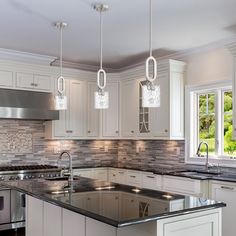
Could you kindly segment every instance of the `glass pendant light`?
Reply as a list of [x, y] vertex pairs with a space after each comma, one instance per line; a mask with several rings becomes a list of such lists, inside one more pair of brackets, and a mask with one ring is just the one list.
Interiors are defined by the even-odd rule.
[[106, 90], [105, 92], [106, 82], [106, 73], [104, 69], [103, 68], [103, 22], [102, 13], [108, 10], [108, 5], [102, 4], [95, 4], [94, 3], [93, 8], [100, 13], [100, 68], [97, 73], [97, 81], [98, 91], [95, 92], [95, 98], [94, 96], [95, 102], [95, 109], [107, 109], [109, 106], [109, 94]]
[[155, 58], [153, 57], [152, 52], [152, 0], [150, 0], [150, 7], [149, 12], [150, 10], [150, 14], [149, 31], [150, 29], [149, 38], [150, 56], [147, 58], [145, 68], [146, 66], [146, 84], [142, 85], [142, 107], [160, 107], [160, 86], [154, 83], [157, 77], [157, 62]]
[[54, 25], [60, 30], [60, 75], [57, 80], [57, 94], [55, 97], [55, 109], [58, 110], [66, 110], [67, 108], [67, 98], [65, 94], [65, 80], [62, 74], [62, 42], [63, 34], [62, 36], [63, 27], [64, 29], [67, 25], [67, 23], [63, 22], [58, 22]]

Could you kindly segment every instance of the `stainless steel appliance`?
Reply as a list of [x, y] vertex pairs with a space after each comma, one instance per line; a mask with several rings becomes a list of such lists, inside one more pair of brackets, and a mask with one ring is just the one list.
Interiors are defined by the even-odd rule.
[[42, 120], [59, 120], [59, 111], [55, 110], [54, 98], [53, 94], [44, 92], [37, 92], [20, 90], [4, 89], [0, 89], [0, 118], [9, 119], [19, 119]]
[[[0, 183], [0, 230], [13, 229], [21, 228], [25, 226], [25, 194], [21, 193], [20, 192], [3, 187], [2, 188]], [[0, 181], [9, 180], [17, 180], [37, 178], [60, 177], [60, 169], [54, 166], [46, 165], [32, 165], [30, 166], [4, 166], [0, 167]]]

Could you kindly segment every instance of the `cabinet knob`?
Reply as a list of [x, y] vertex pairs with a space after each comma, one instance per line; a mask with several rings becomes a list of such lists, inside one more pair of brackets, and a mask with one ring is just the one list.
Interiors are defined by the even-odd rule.
[[120, 131], [116, 131], [116, 134], [120, 133], [118, 132]]
[[34, 86], [34, 83], [29, 84], [32, 86]]
[[134, 133], [133, 129], [131, 132], [132, 133]]
[[89, 135], [91, 132], [92, 131], [88, 131]]
[[165, 130], [166, 134], [168, 131], [166, 128]]
[[34, 86], [37, 87], [39, 85], [35, 83]]

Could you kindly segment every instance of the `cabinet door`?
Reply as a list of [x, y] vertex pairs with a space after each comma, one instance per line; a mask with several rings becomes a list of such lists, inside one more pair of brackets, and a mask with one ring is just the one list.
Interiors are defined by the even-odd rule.
[[109, 168], [108, 173], [108, 181], [111, 182], [117, 183], [117, 170], [115, 169]]
[[[51, 236], [53, 235], [62, 236], [62, 226], [61, 228], [62, 222], [62, 209], [59, 207], [46, 202], [44, 202], [44, 210], [43, 219], [44, 225], [43, 223], [44, 232], [43, 236]], [[48, 223], [49, 222], [51, 223]]]
[[87, 136], [90, 137], [95, 137], [99, 136], [99, 124], [100, 120], [99, 118], [100, 114], [98, 109], [95, 109], [95, 103], [94, 94], [97, 90], [97, 84], [92, 82], [89, 82], [88, 85], [88, 111]]
[[34, 83], [35, 89], [39, 90], [46, 91], [50, 92], [52, 89], [52, 80], [50, 76], [44, 75], [34, 75]]
[[85, 118], [85, 100], [84, 87], [85, 87], [83, 82], [75, 80], [71, 80], [69, 86], [69, 111], [68, 109], [69, 115], [69, 119], [67, 120], [69, 129], [69, 135], [71, 138], [82, 137], [84, 136]]
[[142, 188], [153, 189], [153, 190], [157, 189], [157, 180], [156, 175], [155, 175], [151, 173], [142, 173]]
[[168, 137], [169, 135], [169, 119], [170, 121], [169, 114], [169, 106], [170, 108], [169, 101], [169, 82], [168, 73], [166, 72], [167, 73], [162, 73], [158, 75], [158, 78], [156, 82], [160, 87], [160, 107], [150, 109], [150, 129], [152, 136], [157, 137]]
[[31, 197], [27, 195], [26, 198], [26, 236], [32, 236], [32, 235], [37, 236], [41, 236], [45, 235], [43, 233], [43, 201], [37, 199], [33, 197]]
[[222, 223], [223, 231], [223, 235], [228, 236], [235, 236], [236, 229], [235, 220], [234, 216], [235, 218], [236, 200], [235, 202], [236, 196], [236, 185], [231, 184], [222, 182], [222, 184], [212, 184], [212, 188], [211, 191], [212, 197], [214, 200], [221, 201], [227, 204], [227, 205], [223, 210], [222, 218], [223, 222]]
[[85, 236], [85, 217], [77, 213], [64, 209], [63, 210], [62, 215], [63, 213], [62, 219], [63, 217], [62, 228], [62, 236]]
[[0, 222], [3, 223], [9, 223], [11, 221], [10, 214], [10, 190], [4, 190], [0, 191]]
[[0, 71], [0, 86], [3, 87], [13, 87], [13, 72], [7, 71]]
[[127, 185], [135, 186], [137, 187], [141, 187], [141, 172], [135, 171], [127, 171], [127, 175], [126, 179], [127, 181]]
[[137, 136], [139, 128], [138, 129], [139, 121], [139, 117], [138, 119], [139, 113], [139, 81], [135, 80], [131, 80], [133, 81], [126, 81], [122, 82], [122, 87], [121, 92], [122, 90], [121, 99], [122, 112], [121, 116], [122, 134], [122, 136], [127, 137]]
[[127, 180], [126, 179], [127, 173], [126, 175], [127, 171], [126, 170], [118, 169], [117, 170], [116, 174], [117, 172], [117, 183], [124, 184], [128, 185], [127, 184]]
[[16, 76], [16, 87], [21, 88], [31, 89], [35, 89], [34, 82], [34, 78], [33, 74], [27, 73], [17, 73]]
[[109, 108], [102, 111], [102, 136], [105, 137], [115, 137], [119, 136], [119, 83], [117, 82], [115, 83], [111, 83], [107, 84], [107, 88], [106, 88], [109, 93]]

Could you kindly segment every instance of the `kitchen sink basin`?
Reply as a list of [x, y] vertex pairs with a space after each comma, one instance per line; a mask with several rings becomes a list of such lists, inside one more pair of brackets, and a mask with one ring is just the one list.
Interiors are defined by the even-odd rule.
[[[68, 179], [67, 175], [66, 177], [58, 177], [46, 178], [46, 180], [51, 181], [64, 181], [68, 180]], [[80, 178], [78, 177], [74, 177], [73, 180], [77, 180]]]
[[194, 171], [190, 170], [188, 171], [184, 171], [178, 172], [175, 174], [180, 174], [180, 175], [188, 177], [201, 177], [205, 178], [209, 177], [218, 176], [220, 175], [220, 173], [211, 171]]

